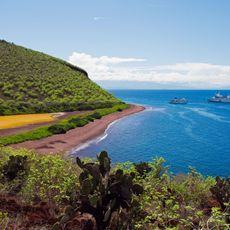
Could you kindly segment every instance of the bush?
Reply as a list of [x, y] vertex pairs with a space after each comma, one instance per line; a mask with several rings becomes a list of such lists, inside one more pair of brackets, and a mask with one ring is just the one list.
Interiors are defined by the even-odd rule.
[[95, 112], [90, 116], [96, 119], [100, 119], [102, 116], [99, 112]]
[[[26, 164], [24, 163], [21, 165], [25, 165], [14, 172], [16, 176], [12, 181], [4, 180], [0, 180], [0, 184], [1, 194], [6, 194], [12, 191], [12, 188], [21, 188], [18, 194], [20, 198], [29, 203], [33, 203], [34, 199], [38, 200], [49, 201], [49, 202], [57, 205], [66, 200], [70, 199], [70, 195], [71, 191], [76, 190], [78, 185], [78, 177], [80, 170], [76, 165], [69, 161], [64, 160], [61, 156], [55, 155], [37, 155], [32, 151], [24, 149], [17, 150], [10, 148], [3, 147], [5, 148], [0, 148], [0, 168], [3, 169], [3, 167], [13, 161], [8, 159], [15, 159], [19, 158], [23, 160], [26, 160]], [[1, 169], [0, 174], [4, 174]]]
[[90, 115], [89, 115], [85, 118], [90, 122], [91, 122], [95, 120], [95, 118], [94, 118]]
[[78, 118], [73, 118], [69, 120], [69, 124], [70, 123], [74, 124], [75, 127], [82, 127], [89, 123], [89, 119], [85, 118], [84, 118], [76, 117]]
[[53, 134], [63, 134], [67, 132], [68, 131], [66, 126], [62, 124], [53, 124], [55, 125], [51, 125], [48, 129], [48, 131], [52, 133]]

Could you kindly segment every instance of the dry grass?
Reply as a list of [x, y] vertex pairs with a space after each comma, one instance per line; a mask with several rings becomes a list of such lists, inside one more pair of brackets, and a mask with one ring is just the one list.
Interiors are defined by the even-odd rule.
[[51, 114], [34, 114], [16, 115], [4, 116], [0, 116], [0, 129], [14, 128], [16, 127], [23, 126], [31, 124], [46, 122], [52, 121], [56, 119], [57, 115], [58, 114], [49, 113]]

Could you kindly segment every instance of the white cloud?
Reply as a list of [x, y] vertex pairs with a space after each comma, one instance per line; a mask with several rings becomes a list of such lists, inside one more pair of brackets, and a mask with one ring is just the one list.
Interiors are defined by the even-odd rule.
[[[88, 72], [91, 79], [95, 81], [111, 80], [120, 81], [125, 81], [148, 82], [159, 84], [164, 84], [166, 88], [170, 88], [177, 85], [177, 84], [184, 88], [230, 88], [230, 66], [224, 65], [217, 65], [206, 63], [180, 63], [169, 65], [164, 65], [148, 67], [146, 65], [140, 66], [140, 63], [147, 61], [145, 59], [133, 58], [109, 57], [108, 56], [94, 57], [88, 54], [74, 52], [69, 58], [68, 62], [83, 68]], [[139, 66], [134, 68], [134, 64]]]
[[74, 53], [70, 56], [68, 61], [73, 64], [81, 67], [85, 69], [89, 73], [93, 80], [94, 79], [99, 77], [97, 75], [105, 74], [109, 72], [117, 71], [117, 70], [121, 68], [116, 66], [116, 65], [124, 63], [141, 62], [146, 61], [143, 59], [128, 58], [112, 57], [105, 56], [97, 57], [92, 57], [92, 56], [88, 54], [82, 53], [72, 52]]

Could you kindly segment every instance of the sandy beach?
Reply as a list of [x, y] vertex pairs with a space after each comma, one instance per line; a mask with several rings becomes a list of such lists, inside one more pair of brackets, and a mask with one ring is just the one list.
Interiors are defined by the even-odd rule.
[[108, 125], [117, 120], [129, 115], [143, 111], [145, 108], [139, 105], [130, 105], [129, 108], [123, 111], [110, 114], [92, 122], [91, 122], [83, 127], [79, 127], [69, 131], [67, 133], [63, 134], [54, 135], [50, 137], [39, 140], [31, 141], [27, 141], [22, 143], [11, 145], [12, 147], [17, 148], [27, 148], [35, 150], [38, 153], [44, 154], [47, 153], [55, 154], [56, 153], [61, 153], [69, 151], [74, 148], [91, 140], [103, 134], [108, 126]]

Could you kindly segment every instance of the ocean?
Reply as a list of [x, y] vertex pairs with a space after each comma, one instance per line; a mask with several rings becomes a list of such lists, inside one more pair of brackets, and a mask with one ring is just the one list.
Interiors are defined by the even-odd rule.
[[[207, 99], [215, 94], [215, 90], [112, 90], [111, 93], [117, 97], [128, 103], [134, 103], [144, 105], [148, 108], [143, 112], [126, 117], [111, 124], [103, 135], [75, 150], [73, 154], [79, 156], [95, 157], [97, 153], [103, 150], [107, 150], [113, 162], [122, 162], [129, 161], [133, 162], [150, 161], [157, 157], [164, 157], [167, 165], [172, 173], [184, 173], [188, 172], [188, 167], [191, 166], [204, 175], [211, 175], [230, 176], [230, 104], [224, 104], [208, 103]], [[190, 102], [185, 105], [172, 105], [167, 102], [174, 97], [186, 97]], [[230, 91], [223, 91], [222, 94], [230, 94]]]

